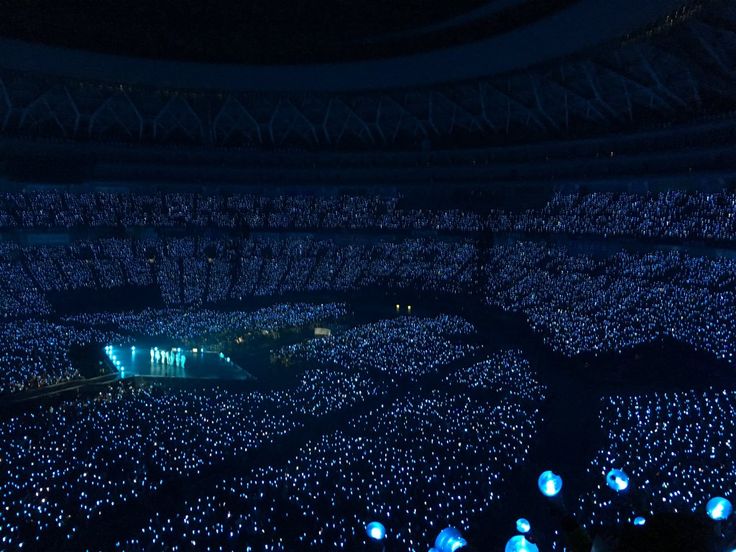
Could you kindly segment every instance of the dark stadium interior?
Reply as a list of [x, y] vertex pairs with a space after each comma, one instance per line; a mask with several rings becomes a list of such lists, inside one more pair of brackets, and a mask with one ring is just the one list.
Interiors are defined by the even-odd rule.
[[343, 61], [396, 55], [397, 49], [403, 54], [466, 42], [509, 31], [554, 13], [575, 0], [467, 0], [430, 2], [422, 0], [364, 2], [336, 0], [318, 2], [296, 1], [269, 2], [258, 0], [246, 2], [222, 1], [214, 4], [197, 0], [175, 2], [168, 0], [140, 1], [121, 3], [108, 0], [72, 5], [44, 0], [6, 1], [3, 5], [5, 16], [0, 23], [0, 33], [6, 37], [116, 54], [207, 62], [290, 63]]
[[464, 0], [456, 2], [202, 2], [64, 3], [1, 1], [0, 36], [0, 550], [83, 551], [665, 552], [735, 552], [736, 545], [736, 188], [736, 0]]

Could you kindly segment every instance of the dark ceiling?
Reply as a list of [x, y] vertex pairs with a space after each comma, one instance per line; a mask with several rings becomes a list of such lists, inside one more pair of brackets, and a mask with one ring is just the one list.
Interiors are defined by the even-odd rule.
[[0, 0], [0, 36], [65, 47], [138, 57], [194, 61], [260, 64], [293, 64], [374, 59], [420, 52], [470, 42], [509, 31], [546, 17], [576, 1], [572, 0], [373, 0], [366, 2], [350, 0], [222, 0], [211, 2], [203, 0], [95, 0], [68, 2], [53, 0]]

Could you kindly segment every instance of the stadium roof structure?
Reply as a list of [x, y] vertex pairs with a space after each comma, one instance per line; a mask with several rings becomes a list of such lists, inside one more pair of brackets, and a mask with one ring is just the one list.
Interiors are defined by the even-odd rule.
[[[471, 151], [528, 144], [560, 142], [651, 130], [731, 114], [736, 100], [736, 1], [710, 0], [684, 3], [667, 0], [582, 0], [555, 4], [550, 12], [529, 18], [485, 38], [397, 56], [328, 63], [238, 65], [124, 57], [0, 38], [0, 143], [5, 151], [30, 150], [39, 144], [96, 144], [106, 148], [190, 148], [249, 161], [261, 154], [347, 154], [421, 155], [434, 152]], [[532, 3], [496, 0], [478, 7], [462, 2], [463, 13], [434, 18], [425, 25], [465, 25], [456, 19], [482, 17], [479, 11]], [[419, 32], [416, 26], [403, 26], [399, 34]]]
[[[389, 34], [406, 38], [380, 55], [373, 52], [370, 44], [386, 43], [383, 35], [363, 37], [356, 43], [352, 35], [336, 39], [334, 49], [341, 57], [322, 57], [317, 54], [327, 32], [305, 32], [314, 26], [295, 18], [290, 29], [282, 30], [266, 16], [260, 29], [279, 41], [274, 47], [261, 41], [234, 58], [218, 56], [216, 34], [222, 35], [232, 22], [210, 30], [186, 31], [172, 45], [170, 25], [153, 25], [145, 21], [146, 13], [129, 22], [136, 11], [127, 5], [112, 16], [83, 25], [88, 9], [64, 18], [50, 18], [58, 9], [33, 10], [35, 17], [30, 25], [12, 25], [13, 15], [24, 10], [5, 6], [0, 37], [29, 36], [40, 41], [32, 43], [9, 39], [0, 43], [0, 66], [79, 79], [178, 89], [254, 92], [352, 92], [418, 87], [508, 73], [606, 44], [656, 24], [683, 6], [684, 0], [649, 0], [643, 3], [632, 0], [489, 0], [478, 9], [434, 24], [452, 29], [456, 39], [448, 43], [437, 40], [421, 46], [420, 29], [411, 27]], [[99, 48], [105, 36], [119, 38], [107, 49], [119, 53], [150, 53], [148, 58], [102, 55], [93, 51], [33, 46], [48, 41]], [[172, 56], [198, 40], [203, 42], [196, 50], [209, 52], [208, 63], [195, 63], [155, 57], [157, 43]], [[404, 6], [388, 9], [390, 2], [382, 0], [385, 5], [371, 6], [371, 14], [381, 14], [381, 9], [407, 16], [426, 11]], [[433, 6], [454, 6], [454, 10], [480, 0], [463, 0], [457, 3], [446, 1], [427, 3]], [[256, 55], [266, 63], [215, 63], [221, 59], [254, 60], [246, 54]], [[503, 9], [522, 12], [502, 24], [497, 22]], [[296, 45], [297, 51], [277, 56], [284, 63], [268, 63], [269, 54], [288, 51]], [[330, 3], [313, 11], [329, 22]], [[360, 14], [353, 1], [346, 1], [343, 12]], [[224, 46], [237, 53], [239, 42], [235, 38]], [[99, 0], [95, 9], [108, 7], [112, 0]], [[362, 18], [365, 27], [370, 28], [376, 16]], [[139, 35], [146, 30], [155, 36], [143, 41]], [[152, 45], [139, 50], [129, 48], [149, 41]], [[152, 9], [163, 0], [144, 3]], [[308, 37], [309, 43], [299, 46], [302, 36]], [[234, 15], [240, 12], [236, 6], [229, 6]], [[468, 29], [475, 25], [481, 28], [475, 33]], [[242, 28], [238, 36], [248, 35]], [[352, 28], [361, 28], [360, 20]], [[101, 35], [109, 27], [109, 34]]]
[[[493, 62], [520, 54], [548, 55], [547, 50], [555, 52], [558, 44], [568, 47], [583, 39], [600, 42], [646, 24], [679, 6], [682, 0], [652, 0], [637, 4], [629, 0], [437, 0], [430, 2], [423, 0], [375, 0], [369, 3], [352, 0], [283, 0], [277, 3], [258, 0], [221, 0], [215, 3], [198, 0], [131, 0], [125, 3], [103, 0], [78, 6], [46, 0], [4, 0], [0, 36], [37, 43], [139, 58], [266, 66], [349, 63], [364, 60], [396, 58], [451, 49], [458, 46], [512, 45], [513, 49], [487, 60]], [[471, 52], [472, 48], [464, 48], [459, 53]], [[552, 41], [548, 29], [556, 35]]]

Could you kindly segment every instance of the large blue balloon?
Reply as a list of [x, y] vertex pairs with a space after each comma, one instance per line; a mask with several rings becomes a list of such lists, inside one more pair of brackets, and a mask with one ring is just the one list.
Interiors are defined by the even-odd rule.
[[435, 541], [434, 546], [438, 552], [453, 552], [467, 546], [467, 541], [463, 538], [458, 530], [454, 528], [449, 527], [442, 530], [438, 535]]
[[379, 541], [384, 539], [386, 534], [386, 530], [383, 524], [379, 522], [375, 521], [366, 525], [366, 533], [371, 539]]
[[505, 552], [539, 552], [538, 548], [535, 544], [528, 540], [522, 535], [516, 535], [510, 539], [507, 543], [505, 547]]
[[733, 511], [733, 507], [731, 503], [728, 499], [721, 497], [714, 497], [707, 502], [706, 509], [708, 516], [717, 521], [728, 519]]
[[645, 525], [646, 521], [646, 519], [645, 518], [641, 516], [634, 517], [633, 524], [637, 526], [641, 526]]
[[618, 492], [624, 491], [628, 488], [629, 484], [629, 478], [627, 474], [623, 471], [619, 469], [613, 469], [609, 471], [606, 477], [606, 482], [609, 487], [614, 490]]
[[538, 479], [538, 487], [542, 494], [548, 497], [553, 497], [560, 493], [562, 486], [562, 478], [558, 475], [548, 470], [541, 474]]
[[525, 518], [520, 518], [516, 520], [516, 528], [519, 533], [526, 534], [531, 530], [531, 526], [529, 521]]

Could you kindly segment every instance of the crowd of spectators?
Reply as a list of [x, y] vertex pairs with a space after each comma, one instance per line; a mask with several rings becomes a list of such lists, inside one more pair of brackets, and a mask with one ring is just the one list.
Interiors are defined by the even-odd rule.
[[280, 391], [240, 393], [214, 387], [197, 390], [177, 390], [155, 385], [141, 388], [121, 384], [92, 398], [69, 401], [53, 407], [39, 406], [0, 423], [0, 458], [4, 467], [0, 476], [0, 541], [13, 548], [40, 540], [50, 531], [64, 530], [69, 540], [82, 525], [90, 526], [96, 518], [130, 501], [154, 493], [173, 478], [192, 477], [207, 467], [238, 458], [249, 451], [273, 444], [277, 438], [299, 429], [313, 419], [376, 395], [378, 387], [364, 373], [340, 374], [323, 369], [306, 371], [295, 387]]
[[[136, 335], [188, 340], [231, 330], [255, 332], [317, 324], [346, 318], [346, 303], [292, 303], [289, 294], [399, 290], [443, 292], [521, 315], [550, 348], [567, 356], [621, 352], [656, 340], [672, 339], [733, 364], [736, 345], [736, 259], [693, 255], [676, 249], [592, 256], [529, 240], [494, 246], [484, 233], [566, 234], [728, 242], [736, 240], [736, 193], [558, 193], [542, 208], [487, 210], [406, 208], [401, 198], [393, 197], [46, 191], [0, 193], [0, 229], [153, 228], [172, 232], [131, 232], [129, 237], [85, 239], [56, 246], [0, 242], [0, 394], [10, 394], [81, 378], [69, 354], [74, 346], [129, 343]], [[165, 515], [155, 515], [120, 539], [124, 550], [255, 548], [269, 550], [345, 548], [361, 537], [366, 522], [376, 519], [391, 527], [391, 539], [401, 549], [425, 549], [442, 526], [469, 527], [476, 516], [499, 498], [500, 484], [525, 460], [542, 418], [538, 408], [548, 392], [520, 350], [503, 350], [477, 362], [481, 347], [475, 326], [457, 315], [441, 314], [433, 317], [397, 316], [284, 347], [276, 355], [297, 365], [295, 383], [243, 392], [219, 386], [180, 388], [119, 382], [94, 395], [24, 408], [0, 421], [0, 549], [42, 542], [52, 532], [72, 541], [107, 516], [212, 469], [217, 482]], [[588, 524], [623, 522], [662, 510], [691, 511], [735, 483], [732, 456], [734, 393], [711, 390], [605, 398], [601, 418], [606, 437], [589, 470], [596, 482], [578, 506]], [[130, 290], [156, 290], [162, 301], [141, 310], [54, 315], [52, 303], [69, 292]], [[612, 467], [625, 469], [644, 498], [635, 509], [606, 495], [603, 474]], [[303, 431], [306, 437], [284, 457], [263, 468], [240, 463]], [[326, 236], [318, 230], [429, 230], [399, 237]], [[232, 310], [251, 297], [272, 297], [285, 302], [253, 311]], [[218, 467], [239, 465], [239, 477], [222, 477]], [[467, 236], [436, 236], [438, 230]]]
[[648, 253], [620, 253], [600, 259], [585, 255], [572, 255], [564, 249], [531, 242], [517, 242], [511, 245], [493, 247], [483, 270], [487, 278], [486, 301], [505, 310], [523, 313], [533, 329], [543, 334], [546, 343], [555, 350], [570, 356], [586, 353], [617, 352], [645, 343], [668, 337], [732, 363], [736, 341], [736, 259], [721, 257], [697, 257], [676, 251], [656, 251]]
[[[195, 238], [161, 238], [149, 240], [110, 239], [47, 247], [7, 245], [0, 250], [2, 285], [9, 289], [0, 303], [0, 311], [6, 319], [47, 315], [52, 311], [45, 294], [76, 289], [94, 289], [129, 284], [155, 286], [169, 309], [149, 309], [137, 313], [81, 314], [65, 319], [82, 324], [146, 324], [147, 332], [183, 337], [189, 324], [196, 335], [204, 328], [252, 322], [231, 317], [266, 316], [262, 314], [225, 313], [200, 307], [204, 304], [220, 306], [254, 296], [283, 296], [290, 293], [356, 291], [368, 289], [407, 289], [484, 296], [488, 304], [524, 314], [533, 330], [542, 333], [548, 346], [567, 355], [620, 351], [668, 337], [732, 362], [736, 340], [736, 260], [726, 257], [702, 257], [675, 250], [637, 253], [623, 251], [603, 257], [569, 253], [564, 247], [522, 241], [481, 249], [476, 243], [423, 238], [348, 244], [310, 238], [287, 239], [262, 236], [236, 242]], [[292, 303], [288, 315], [299, 316]]]
[[149, 308], [139, 311], [88, 313], [67, 316], [62, 319], [66, 322], [73, 323], [86, 327], [111, 327], [119, 331], [141, 336], [161, 336], [175, 340], [185, 340], [218, 333], [227, 330], [235, 330], [244, 332], [261, 331], [276, 331], [283, 328], [296, 327], [337, 320], [345, 316], [348, 312], [345, 303], [312, 304], [308, 303], [282, 303], [252, 311], [219, 311], [207, 309], [189, 309], [173, 308], [155, 309]]
[[[442, 315], [432, 318], [401, 317], [347, 331], [342, 337], [310, 340], [304, 350], [321, 352], [320, 366], [306, 369], [292, 387], [238, 392], [214, 386], [200, 389], [173, 389], [157, 384], [140, 387], [123, 383], [87, 399], [68, 400], [52, 407], [38, 405], [0, 423], [0, 459], [6, 467], [0, 478], [0, 541], [12, 546], [39, 541], [50, 532], [63, 532], [70, 541], [80, 528], [88, 528], [97, 518], [158, 491], [171, 479], [192, 477], [208, 467], [237, 460], [249, 451], [273, 445], [281, 437], [327, 415], [371, 399], [373, 405], [394, 388], [388, 384], [378, 385], [371, 373], [406, 373], [417, 376], [462, 357], [471, 348], [449, 341], [449, 336], [473, 333], [473, 326], [456, 317]], [[465, 468], [457, 463], [468, 454], [474, 458], [497, 452], [496, 458], [471, 472], [489, 489], [515, 463], [531, 437], [537, 410], [522, 412], [507, 402], [523, 400], [513, 393], [498, 404], [488, 405], [479, 400], [470, 410], [464, 402], [434, 394], [401, 401], [399, 411], [388, 403], [366, 416], [357, 416], [349, 426], [352, 444], [365, 445], [364, 428], [373, 419], [384, 419], [380, 437], [398, 443], [403, 424], [416, 422], [417, 416], [429, 416], [424, 423], [440, 434], [423, 437], [427, 447], [434, 447], [436, 458], [428, 459], [430, 469], [452, 469], [453, 481], [438, 479], [437, 496], [450, 496], [457, 484], [469, 492], [474, 488], [460, 479]], [[208, 323], [206, 314], [189, 326], [155, 325], [160, 318], [151, 311], [138, 318], [130, 313], [69, 319], [69, 324], [83, 324], [92, 340], [111, 340], [116, 336], [99, 334], [95, 326], [114, 326], [122, 332], [145, 333], [157, 328], [189, 335]], [[266, 308], [250, 315], [216, 316], [211, 324], [263, 324], [272, 328], [325, 316], [342, 316], [345, 311], [341, 304]], [[439, 444], [466, 426], [476, 430], [487, 420], [493, 420], [472, 444], [442, 453]], [[524, 377], [534, 377], [520, 358], [514, 366], [500, 373], [497, 384], [525, 388]], [[63, 359], [63, 347], [48, 338], [52, 329], [27, 321], [29, 333], [35, 331], [39, 343], [49, 343], [50, 355]], [[395, 485], [408, 485], [418, 474], [410, 469], [408, 443], [397, 459], [403, 467], [397, 471]], [[464, 521], [495, 496], [477, 493], [472, 502], [464, 502]], [[377, 469], [380, 449], [371, 449], [365, 463], [350, 469]], [[58, 326], [58, 333], [70, 339], [79, 330]], [[162, 318], [176, 319], [180, 311], [162, 313]], [[323, 454], [312, 442], [305, 450]], [[316, 474], [312, 485], [319, 486], [322, 474]], [[343, 363], [344, 358], [356, 359], [352, 364]], [[348, 455], [351, 447], [336, 452]]]
[[24, 319], [0, 323], [0, 339], [3, 345], [0, 355], [0, 395], [61, 383], [81, 377], [78, 368], [70, 357], [70, 351], [73, 346], [97, 345], [101, 348], [109, 343], [124, 344], [142, 337], [160, 336], [172, 340], [183, 340], [203, 337], [226, 330], [235, 330], [244, 332], [269, 331], [336, 320], [346, 315], [347, 311], [345, 304], [320, 304], [289, 303], [270, 306], [252, 312], [172, 309], [147, 309], [137, 312], [81, 314], [67, 316], [56, 322], [45, 319]]
[[44, 295], [43, 290], [31, 282], [26, 271], [18, 259], [20, 247], [12, 242], [0, 242], [0, 318], [5, 319], [33, 315], [49, 315], [52, 311], [51, 306]]
[[544, 400], [546, 396], [546, 387], [537, 380], [535, 372], [521, 350], [517, 349], [509, 349], [495, 353], [487, 359], [465, 368], [454, 371], [444, 378], [444, 382], [453, 385], [462, 385], [469, 389], [476, 389], [491, 390], [505, 396], [517, 397], [528, 400]]
[[[726, 257], [701, 257], [675, 250], [635, 253], [623, 251], [603, 257], [569, 253], [564, 247], [521, 241], [482, 250], [475, 243], [424, 239], [346, 244], [309, 238], [289, 240], [263, 237], [239, 242], [234, 251], [226, 241], [176, 238], [141, 241], [127, 239], [93, 241], [63, 247], [7, 246], [0, 251], [6, 271], [3, 285], [16, 291], [6, 293], [0, 309], [6, 319], [51, 313], [45, 294], [61, 289], [98, 289], [103, 281], [108, 286], [131, 283], [156, 285], [169, 308], [118, 313], [80, 314], [65, 318], [66, 322], [117, 328], [175, 338], [198, 336], [206, 329], [239, 325], [269, 328], [268, 315], [290, 324], [289, 318], [339, 316], [339, 306], [326, 305], [316, 312], [312, 306], [294, 304], [257, 313], [225, 312], [202, 308], [202, 304], [220, 305], [254, 296], [281, 296], [288, 293], [316, 291], [353, 291], [365, 289], [418, 289], [484, 296], [488, 304], [524, 314], [533, 330], [540, 332], [549, 346], [569, 356], [587, 353], [617, 352], [668, 337], [732, 363], [736, 338], [736, 260]], [[124, 250], [148, 271], [148, 278], [129, 277], [136, 261], [114, 261], [112, 253]], [[115, 265], [120, 272], [119, 279], [109, 278], [105, 269]]]
[[[736, 462], [734, 458], [734, 435], [736, 431], [736, 391], [711, 389], [705, 391], [655, 392], [630, 396], [608, 396], [603, 399], [600, 417], [604, 443], [596, 453], [589, 469], [590, 482], [578, 505], [581, 521], [590, 526], [631, 523], [636, 516], [648, 517], [659, 512], [697, 512], [704, 517], [706, 502], [715, 496], [733, 497], [732, 492], [736, 483]], [[606, 475], [610, 469], [622, 469], [631, 478], [626, 496], [618, 497], [605, 484]]]
[[43, 320], [28, 319], [0, 324], [0, 341], [3, 345], [0, 349], [0, 395], [35, 388], [62, 383], [81, 376], [70, 357], [71, 346], [105, 342], [124, 339], [118, 333], [85, 327], [75, 327]]
[[310, 361], [344, 370], [371, 373], [376, 371], [395, 376], [419, 377], [436, 370], [438, 366], [446, 365], [475, 352], [478, 346], [458, 341], [457, 337], [475, 333], [474, 326], [460, 317], [448, 315], [439, 315], [431, 318], [404, 316], [359, 326], [333, 336], [317, 338], [283, 348], [279, 354], [286, 358]]
[[477, 231], [482, 225], [479, 214], [458, 210], [403, 209], [398, 206], [400, 198], [387, 196], [330, 195], [264, 195], [233, 193], [210, 194], [171, 192], [162, 193], [92, 192], [51, 191], [7, 192], [0, 195], [0, 228], [51, 228], [62, 229], [104, 227], [212, 228], [231, 229], [241, 227], [276, 230], [363, 229], [401, 230], [422, 228], [459, 231]]
[[[228, 479], [184, 504], [175, 515], [154, 515], [137, 534], [121, 543], [126, 550], [182, 549], [196, 548], [210, 550], [235, 547], [268, 550], [348, 549], [364, 539], [364, 527], [368, 521], [379, 520], [388, 527], [391, 549], [422, 550], [430, 546], [437, 532], [448, 524], [466, 531], [482, 511], [501, 498], [500, 487], [512, 471], [524, 463], [541, 420], [539, 395], [521, 392], [508, 396], [479, 397], [434, 390], [426, 394], [410, 393], [394, 401], [387, 402], [349, 420], [342, 429], [312, 440], [278, 465], [257, 469], [248, 476]], [[534, 388], [535, 384], [524, 380], [534, 372], [527, 368], [507, 370], [496, 378], [493, 386], [521, 390]]]
[[464, 232], [480, 231], [583, 234], [663, 239], [736, 241], [736, 193], [728, 191], [714, 192], [690, 192], [681, 190], [641, 193], [610, 192], [556, 193], [542, 208], [510, 209], [480, 207], [474, 210], [402, 206], [402, 198], [394, 196], [326, 195], [279, 195], [224, 193], [211, 194], [171, 192], [148, 193], [108, 192], [73, 192], [53, 190], [49, 191], [7, 192], [0, 194], [0, 229], [56, 229], [124, 227], [251, 229], [256, 230], [385, 230], [389, 231], [420, 230]]
[[421, 238], [396, 241], [374, 241], [339, 243], [329, 240], [293, 238], [289, 240], [255, 238], [243, 244], [230, 284], [221, 287], [229, 289], [229, 296], [236, 299], [252, 295], [263, 296], [295, 292], [356, 290], [371, 287], [429, 290], [459, 293], [475, 280], [475, 262], [478, 253], [476, 245], [467, 241], [449, 241]]
[[542, 209], [525, 210], [512, 218], [511, 226], [503, 222], [495, 226], [491, 223], [488, 228], [499, 230], [513, 230], [534, 233], [556, 233], [597, 235], [607, 237], [624, 237], [681, 240], [736, 241], [736, 193], [728, 192], [711, 193], [671, 190], [658, 193], [625, 193], [599, 192], [568, 194], [557, 193]]
[[0, 311], [7, 316], [49, 313], [50, 309], [44, 293], [74, 290], [103, 290], [124, 287], [157, 287], [166, 305], [197, 305], [237, 300], [252, 296], [269, 296], [300, 292], [357, 290], [372, 287], [391, 287], [459, 293], [475, 281], [477, 246], [467, 241], [454, 242], [422, 238], [342, 244], [329, 239], [320, 240], [309, 237], [275, 237], [260, 236], [245, 240], [212, 240], [195, 238], [117, 239], [86, 240], [58, 246], [9, 246], [4, 251], [5, 263], [0, 262], [1, 279], [10, 292], [0, 303]]

